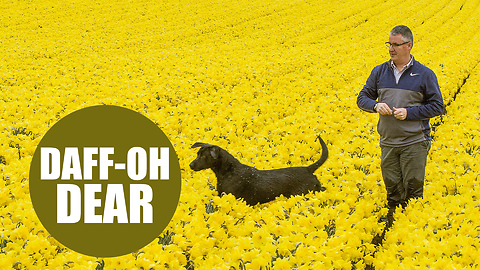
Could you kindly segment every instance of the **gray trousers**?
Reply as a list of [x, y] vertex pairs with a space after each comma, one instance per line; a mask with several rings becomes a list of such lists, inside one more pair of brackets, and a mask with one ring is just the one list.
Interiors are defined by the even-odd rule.
[[399, 205], [405, 207], [409, 199], [423, 197], [423, 192], [425, 171], [427, 156], [431, 146], [431, 141], [425, 141], [402, 147], [391, 147], [381, 146], [381, 168], [383, 178], [386, 188], [389, 211], [387, 218], [393, 222], [393, 213]]

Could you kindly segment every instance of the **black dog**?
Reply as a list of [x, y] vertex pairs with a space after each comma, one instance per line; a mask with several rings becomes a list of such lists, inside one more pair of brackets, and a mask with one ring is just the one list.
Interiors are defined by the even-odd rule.
[[235, 158], [225, 150], [217, 146], [197, 142], [191, 148], [201, 147], [197, 154], [197, 158], [190, 164], [190, 168], [195, 171], [211, 168], [214, 172], [217, 178], [217, 190], [220, 196], [230, 193], [237, 198], [243, 198], [248, 205], [255, 205], [258, 203], [265, 203], [273, 200], [280, 195], [289, 196], [306, 194], [310, 191], [324, 191], [325, 189], [313, 173], [328, 159], [328, 150], [326, 145], [319, 135], [318, 138], [322, 146], [322, 156], [318, 161], [306, 167], [294, 167], [270, 170], [261, 170], [242, 164]]

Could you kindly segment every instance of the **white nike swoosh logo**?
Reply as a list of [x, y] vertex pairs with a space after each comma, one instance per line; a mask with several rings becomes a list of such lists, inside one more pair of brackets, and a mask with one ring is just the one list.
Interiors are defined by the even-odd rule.
[[414, 77], [412, 76], [417, 76], [421, 74], [417, 73], [410, 73], [410, 76]]

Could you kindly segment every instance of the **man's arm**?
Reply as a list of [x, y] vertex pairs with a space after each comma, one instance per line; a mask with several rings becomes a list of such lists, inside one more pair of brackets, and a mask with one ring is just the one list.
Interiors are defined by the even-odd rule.
[[371, 73], [366, 82], [366, 83], [363, 88], [360, 92], [357, 97], [357, 106], [361, 109], [365, 111], [373, 113], [378, 112], [374, 109], [378, 102], [375, 100], [378, 98], [377, 85], [377, 80], [378, 68], [374, 68]]
[[406, 120], [423, 120], [438, 116], [445, 112], [445, 107], [442, 96], [437, 79], [433, 71], [430, 71], [426, 77], [425, 88], [425, 93], [424, 91], [425, 98], [425, 102], [420, 106], [412, 107], [407, 109]]

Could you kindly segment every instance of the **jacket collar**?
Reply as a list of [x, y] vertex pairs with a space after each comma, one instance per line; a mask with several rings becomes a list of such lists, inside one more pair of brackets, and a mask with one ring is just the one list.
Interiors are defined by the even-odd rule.
[[[404, 68], [403, 70], [407, 70], [408, 69], [414, 65], [415, 60], [413, 55], [411, 55], [411, 58], [409, 62]], [[391, 67], [393, 69], [397, 68], [396, 67], [393, 61], [391, 59], [388, 61], [389, 67]]]

